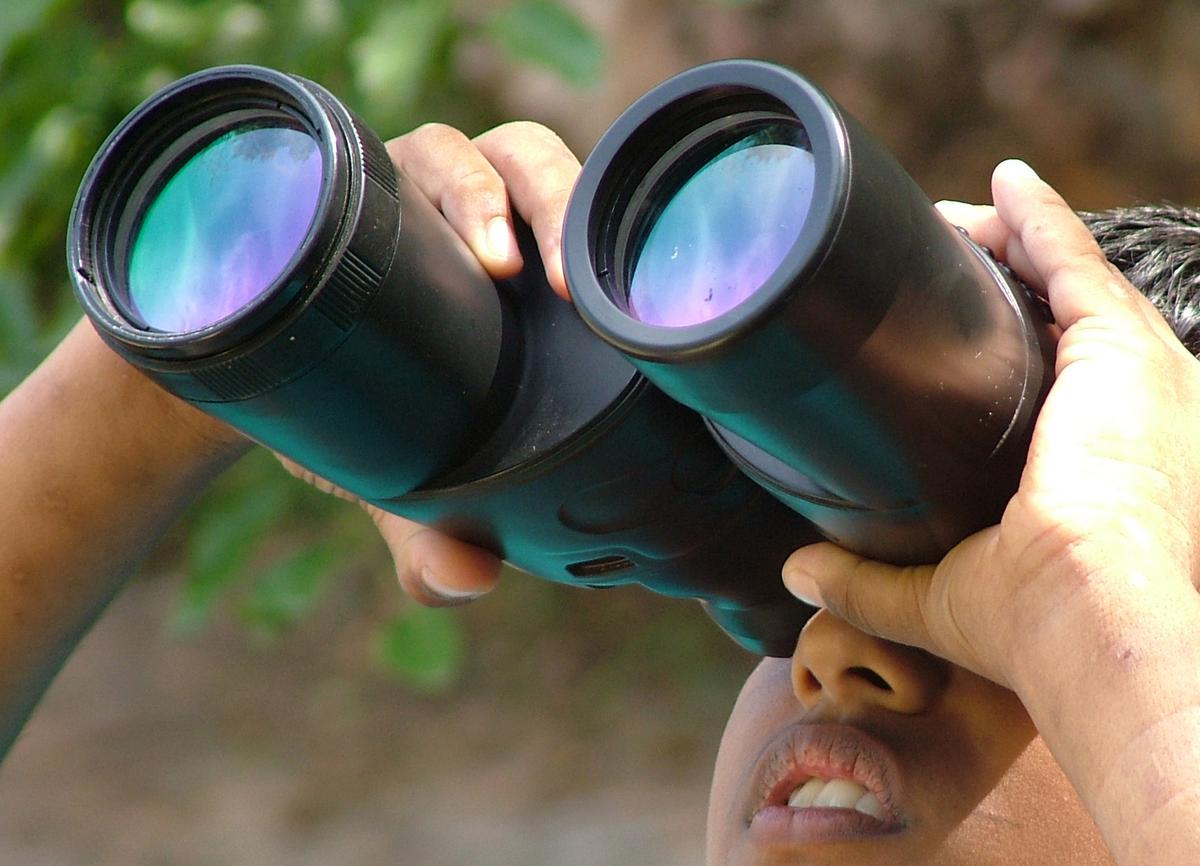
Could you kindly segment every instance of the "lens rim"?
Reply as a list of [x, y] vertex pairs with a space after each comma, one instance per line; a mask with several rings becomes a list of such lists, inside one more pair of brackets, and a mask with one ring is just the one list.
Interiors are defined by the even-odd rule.
[[[347, 134], [335, 123], [316, 96], [289, 75], [261, 67], [243, 66], [205, 70], [179, 80], [133, 111], [108, 137], [85, 174], [71, 215], [67, 255], [79, 297], [89, 315], [103, 322], [106, 336], [143, 354], [171, 359], [207, 358], [244, 343], [248, 335], [270, 324], [277, 329], [289, 319], [289, 310], [298, 310], [337, 254], [351, 195], [351, 165], [357, 152], [347, 144]], [[150, 329], [131, 312], [127, 276], [129, 253], [147, 205], [183, 163], [218, 136], [260, 118], [291, 126], [309, 134], [321, 151], [322, 175], [317, 207], [305, 236], [278, 277], [254, 299], [231, 314], [193, 331], [168, 332]]]
[[[681, 362], [715, 350], [765, 321], [822, 262], [823, 254], [838, 231], [848, 194], [850, 175], [848, 137], [839, 111], [825, 95], [794, 72], [773, 64], [748, 60], [730, 60], [706, 64], [677, 75], [637, 100], [610, 128], [589, 155], [570, 199], [564, 226], [564, 266], [574, 302], [584, 320], [606, 340], [633, 357], [657, 361]], [[758, 120], [798, 124], [807, 136], [815, 162], [814, 188], [809, 210], [796, 239], [773, 274], [747, 299], [707, 321], [683, 326], [650, 325], [631, 316], [625, 298], [627, 282], [619, 267], [629, 258], [629, 251], [618, 243], [627, 242], [631, 232], [620, 233], [636, 196], [645, 194], [647, 181], [670, 170], [660, 164], [675, 148], [721, 120], [749, 115]], [[711, 135], [724, 134], [715, 127]]]

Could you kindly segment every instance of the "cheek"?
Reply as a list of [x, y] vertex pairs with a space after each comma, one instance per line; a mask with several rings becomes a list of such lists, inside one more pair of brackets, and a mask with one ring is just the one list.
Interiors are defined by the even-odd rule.
[[744, 828], [745, 817], [738, 813], [747, 796], [752, 772], [761, 751], [777, 732], [797, 718], [800, 709], [791, 693], [789, 660], [764, 659], [747, 680], [731, 713], [718, 750], [709, 797], [706, 846], [708, 864], [724, 863], [725, 852], [730, 850], [735, 834]]
[[1034, 738], [1021, 753], [969, 817], [958, 826], [947, 840], [947, 850], [957, 858], [948, 862], [1013, 866], [1040, 866], [1051, 863], [1067, 866], [1103, 866], [1112, 862], [1094, 824], [1068, 781], [1040, 738]]

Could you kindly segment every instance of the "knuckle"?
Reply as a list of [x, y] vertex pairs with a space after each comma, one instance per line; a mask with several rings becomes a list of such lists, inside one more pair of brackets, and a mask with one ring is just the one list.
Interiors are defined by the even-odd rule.
[[504, 213], [506, 206], [506, 191], [502, 180], [491, 170], [482, 167], [466, 168], [454, 178], [444, 193], [444, 207], [456, 210], [461, 213], [492, 215]]
[[464, 167], [454, 176], [452, 189], [456, 197], [464, 199], [479, 199], [487, 197], [492, 197], [503, 188], [502, 180], [493, 172], [480, 166]]
[[544, 143], [550, 143], [566, 148], [561, 138], [554, 131], [540, 123], [528, 120], [515, 120], [503, 123], [480, 135], [477, 140], [487, 140], [509, 144], [536, 141]]
[[420, 125], [413, 130], [390, 140], [384, 145], [392, 161], [402, 167], [409, 163], [419, 167], [426, 164], [435, 163], [449, 151], [461, 149], [463, 144], [468, 144], [470, 140], [454, 127], [432, 121]]
[[861, 591], [861, 573], [857, 570], [840, 588], [836, 605], [837, 611], [845, 620], [874, 635], [880, 634], [876, 611], [867, 601], [869, 593]]
[[870, 633], [875, 633], [867, 610], [862, 603], [860, 596], [854, 592], [842, 591], [836, 602], [831, 602], [830, 606], [840, 617], [866, 631]]
[[454, 142], [466, 139], [465, 135], [455, 128], [440, 122], [427, 122], [422, 124], [403, 137], [411, 141], [431, 145], [442, 143]]
[[1045, 276], [1047, 283], [1076, 276], [1099, 281], [1109, 287], [1113, 282], [1109, 268], [1109, 264], [1097, 247], [1096, 249], [1067, 250], [1047, 266]]
[[910, 620], [907, 624], [907, 635], [920, 639], [920, 643], [928, 648], [939, 642], [938, 635], [941, 630], [940, 623], [949, 623], [952, 630], [957, 630], [958, 618], [948, 584], [938, 580], [938, 569], [935, 568], [929, 580], [925, 580], [918, 569], [914, 569], [910, 580], [906, 582], [906, 602], [905, 609], [910, 615]]
[[475, 142], [494, 165], [503, 170], [523, 166], [533, 177], [554, 178], [565, 172], [574, 172], [578, 170], [578, 161], [558, 134], [539, 123], [525, 120], [505, 123], [486, 132], [476, 138]]

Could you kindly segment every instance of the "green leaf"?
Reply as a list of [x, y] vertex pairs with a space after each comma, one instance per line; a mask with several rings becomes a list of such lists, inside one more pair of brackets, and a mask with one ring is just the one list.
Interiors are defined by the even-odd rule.
[[465, 659], [465, 641], [461, 624], [454, 612], [428, 608], [410, 603], [393, 621], [380, 631], [376, 639], [376, 655], [391, 672], [410, 687], [429, 693], [444, 692], [456, 682], [462, 671]]
[[238, 611], [243, 621], [267, 637], [273, 637], [294, 624], [310, 611], [323, 590], [342, 551], [327, 543], [322, 543], [303, 548], [283, 557], [272, 566], [258, 576], [252, 590]]
[[351, 51], [356, 85], [379, 113], [385, 115], [402, 115], [413, 108], [438, 58], [440, 49], [451, 28], [449, 0], [408, 0], [384, 8], [368, 31], [352, 45]]
[[194, 520], [187, 550], [187, 575], [181, 596], [171, 622], [172, 630], [183, 633], [195, 632], [208, 621], [223, 590], [249, 568], [251, 559], [260, 543], [284, 512], [289, 492], [283, 484], [271, 483], [255, 488], [244, 488], [232, 496], [210, 496], [207, 506]]
[[[28, 373], [41, 357], [42, 345], [38, 338], [38, 322], [34, 307], [31, 282], [26, 275], [0, 269], [0, 360], [11, 366], [12, 371], [22, 376]], [[6, 393], [15, 382], [2, 382], [0, 386], [0, 394]]]
[[494, 38], [513, 59], [538, 64], [551, 70], [570, 83], [584, 87], [596, 85], [602, 68], [603, 48], [596, 34], [573, 12], [554, 0], [520, 0], [496, 15], [490, 20], [490, 29]]
[[2, 64], [10, 46], [18, 39], [37, 28], [46, 12], [55, 4], [56, 0], [7, 0], [3, 13], [0, 17], [0, 64]]
[[135, 0], [126, 7], [125, 21], [130, 30], [152, 44], [183, 47], [201, 43], [209, 34], [213, 25], [211, 9], [199, 8], [195, 5], [174, 0]]

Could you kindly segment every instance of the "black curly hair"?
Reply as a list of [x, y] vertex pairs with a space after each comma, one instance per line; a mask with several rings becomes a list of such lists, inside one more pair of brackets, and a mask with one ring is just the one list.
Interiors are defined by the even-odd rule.
[[1095, 212], [1080, 213], [1081, 217], [1097, 239], [1106, 256], [1136, 288], [1150, 299], [1171, 325], [1184, 346], [1195, 355], [1200, 356], [1200, 210], [1163, 204], [1131, 207]]

